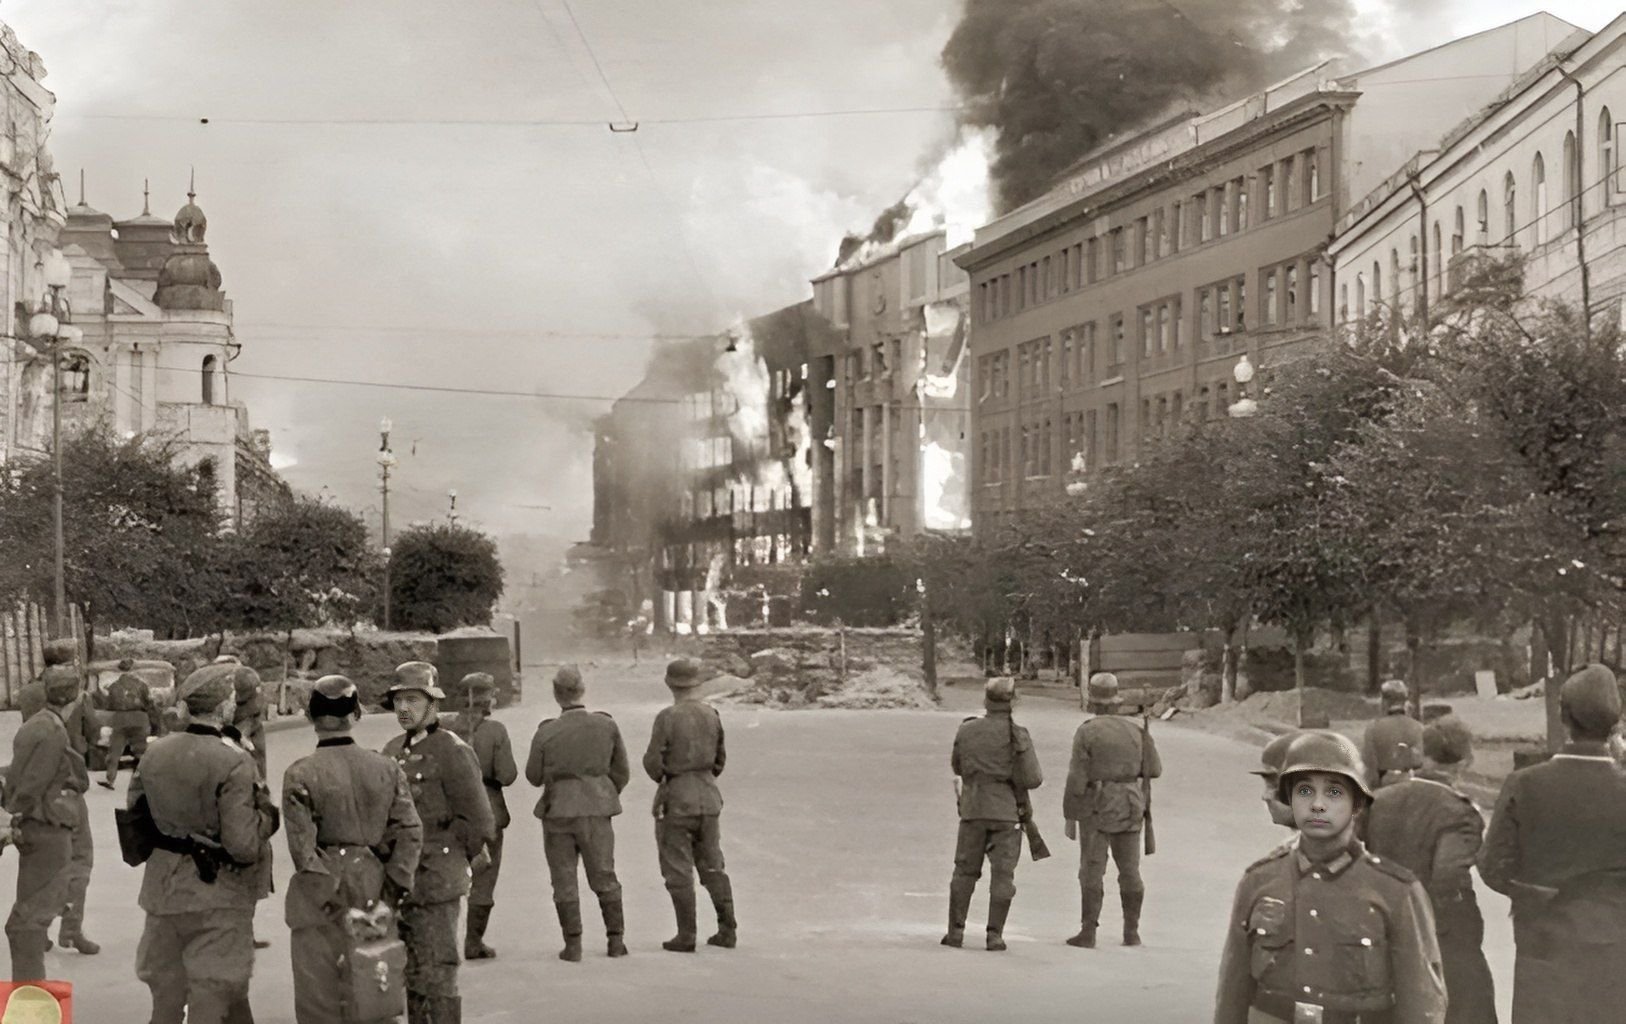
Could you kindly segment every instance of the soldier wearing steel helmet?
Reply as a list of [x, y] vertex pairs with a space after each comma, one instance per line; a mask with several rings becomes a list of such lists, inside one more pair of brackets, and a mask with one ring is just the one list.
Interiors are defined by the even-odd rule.
[[74, 830], [80, 820], [79, 806], [89, 777], [83, 759], [73, 750], [63, 718], [64, 711], [78, 696], [79, 677], [71, 665], [48, 666], [39, 681], [46, 708], [26, 720], [14, 736], [11, 764], [6, 775], [5, 802], [20, 857], [15, 901], [5, 926], [10, 952], [12, 981], [44, 979], [49, 925], [68, 901]]
[[383, 696], [382, 705], [393, 711], [404, 733], [390, 740], [382, 752], [396, 760], [406, 776], [423, 828], [423, 846], [412, 891], [401, 903], [400, 930], [408, 952], [406, 975], [409, 1024], [459, 1024], [462, 1004], [457, 983], [457, 966], [460, 961], [457, 927], [461, 901], [469, 891], [472, 868], [488, 859], [484, 847], [496, 832], [474, 751], [451, 731], [440, 727], [437, 707], [446, 694], [439, 688], [436, 669], [427, 662], [408, 662], [396, 667], [396, 679]]
[[699, 699], [700, 671], [696, 662], [680, 658], [668, 664], [664, 680], [672, 695], [674, 703], [658, 712], [642, 763], [647, 775], [658, 784], [653, 808], [661, 872], [674, 908], [678, 934], [661, 944], [666, 951], [695, 952], [697, 939], [695, 880], [696, 874], [711, 898], [719, 927], [706, 943], [723, 949], [737, 946], [737, 927], [731, 882], [726, 870], [721, 844], [720, 818], [723, 802], [716, 780], [724, 771], [726, 756], [722, 719], [715, 708]]
[[1484, 820], [1474, 802], [1457, 787], [1461, 769], [1472, 757], [1472, 736], [1460, 719], [1447, 716], [1424, 727], [1423, 767], [1409, 777], [1392, 782], [1377, 793], [1365, 819], [1364, 836], [1369, 850], [1411, 870], [1428, 892], [1434, 914], [1449, 1002], [1446, 1024], [1496, 1024], [1494, 983], [1482, 950], [1483, 922], [1470, 873], [1482, 844]]
[[1123, 945], [1140, 946], [1139, 925], [1145, 890], [1140, 870], [1143, 825], [1147, 807], [1145, 782], [1161, 776], [1161, 761], [1150, 733], [1129, 719], [1116, 714], [1120, 701], [1116, 676], [1103, 672], [1094, 674], [1086, 684], [1086, 702], [1090, 715], [1075, 732], [1063, 809], [1069, 836], [1076, 834], [1080, 843], [1081, 929], [1067, 944], [1082, 948], [1093, 948], [1104, 897], [1104, 877], [1109, 853], [1117, 868], [1123, 923]]
[[[1260, 767], [1250, 773], [1260, 778], [1263, 784], [1262, 798], [1272, 823], [1296, 830], [1292, 809], [1281, 797], [1279, 782], [1286, 752], [1292, 743], [1301, 733], [1297, 731], [1290, 731], [1274, 738], [1261, 752]], [[1288, 842], [1296, 841], [1296, 833]]]
[[950, 894], [949, 925], [941, 944], [956, 947], [962, 946], [969, 908], [985, 859], [990, 867], [990, 896], [986, 935], [987, 950], [1004, 951], [1003, 931], [1016, 890], [1014, 876], [1022, 844], [1022, 805], [1027, 792], [1042, 785], [1043, 774], [1027, 730], [1014, 724], [1012, 711], [1016, 696], [1014, 679], [1004, 677], [989, 680], [985, 687], [985, 715], [966, 718], [958, 729], [951, 754], [951, 767], [957, 778], [959, 825]]
[[1484, 882], [1512, 899], [1516, 953], [1512, 1024], [1562, 1024], [1619, 1019], [1626, 1002], [1626, 777], [1616, 767], [1606, 745], [1621, 716], [1621, 701], [1614, 674], [1603, 665], [1588, 665], [1563, 682], [1559, 703], [1569, 742], [1547, 762], [1516, 771], [1504, 782], [1477, 862]]
[[245, 1013], [254, 956], [252, 918], [260, 881], [253, 870], [266, 841], [278, 828], [278, 815], [256, 799], [256, 772], [252, 759], [222, 733], [236, 711], [232, 666], [210, 664], [190, 674], [178, 691], [190, 719], [184, 730], [153, 742], [133, 776], [128, 791], [129, 808], [137, 812], [144, 805], [160, 838], [145, 866], [139, 901], [147, 919], [136, 957], [136, 973], [152, 992], [154, 1022], [178, 1022], [184, 1013], [190, 1024], [219, 1024]]
[[352, 909], [371, 910], [381, 901], [396, 907], [414, 886], [423, 838], [422, 825], [401, 765], [389, 757], [357, 746], [350, 732], [361, 713], [359, 694], [350, 679], [330, 674], [313, 684], [306, 713], [316, 732], [316, 751], [294, 762], [286, 771], [281, 791], [288, 848], [295, 872], [287, 891], [285, 915], [292, 934], [291, 952], [294, 986], [294, 1011], [297, 1024], [324, 1024], [355, 1019], [347, 1012], [343, 958], [348, 947], [343, 917]]
[[605, 927], [609, 957], [626, 956], [622, 890], [615, 871], [613, 817], [621, 813], [620, 795], [630, 780], [628, 757], [618, 726], [607, 712], [590, 712], [584, 707], [585, 686], [578, 668], [568, 664], [559, 669], [553, 681], [553, 693], [562, 713], [540, 723], [531, 743], [526, 769], [527, 781], [543, 790], [533, 812], [542, 822], [544, 847], [555, 905], [565, 943], [559, 958], [572, 963], [581, 959], [582, 920], [578, 892], [578, 864], [584, 867], [590, 888], [597, 897]]
[[496, 885], [502, 862], [503, 834], [512, 821], [503, 790], [517, 781], [518, 773], [507, 728], [490, 716], [495, 704], [497, 687], [493, 676], [484, 672], [468, 673], [462, 680], [467, 696], [467, 708], [447, 720], [447, 726], [471, 747], [476, 755], [493, 815], [495, 834], [487, 845], [489, 864], [474, 873], [469, 894], [463, 957], [470, 960], [495, 958], [497, 952], [484, 942], [484, 935], [494, 908]]
[[1380, 688], [1382, 715], [1368, 726], [1362, 741], [1362, 759], [1371, 775], [1371, 781], [1377, 787], [1409, 777], [1409, 773], [1421, 765], [1423, 734], [1423, 724], [1409, 715], [1409, 689], [1403, 680], [1387, 680]]
[[1423, 887], [1408, 869], [1365, 850], [1355, 835], [1356, 819], [1374, 795], [1356, 745], [1336, 733], [1316, 731], [1297, 736], [1286, 752], [1279, 785], [1282, 801], [1292, 807], [1301, 838], [1295, 849], [1280, 848], [1248, 868], [1238, 887], [1224, 943], [1214, 1024], [1377, 1024], [1442, 1024], [1446, 997], [1432, 913]]

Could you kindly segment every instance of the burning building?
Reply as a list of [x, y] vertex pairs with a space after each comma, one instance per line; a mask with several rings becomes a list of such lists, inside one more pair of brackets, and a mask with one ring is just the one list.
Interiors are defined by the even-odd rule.
[[830, 328], [806, 301], [742, 323], [719, 335], [669, 344], [657, 351], [644, 378], [599, 421], [596, 435], [593, 545], [615, 553], [634, 607], [644, 606], [654, 628], [682, 633], [707, 631], [774, 618], [764, 573], [805, 560], [812, 548], [814, 489], [808, 379], [809, 352], [833, 348]]

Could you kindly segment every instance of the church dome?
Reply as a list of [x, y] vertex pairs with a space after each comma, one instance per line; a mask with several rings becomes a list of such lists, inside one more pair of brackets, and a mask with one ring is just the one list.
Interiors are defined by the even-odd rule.
[[207, 227], [207, 218], [195, 202], [195, 193], [189, 192], [187, 204], [177, 213], [174, 223], [175, 250], [164, 262], [159, 272], [154, 301], [163, 310], [224, 310], [224, 297], [221, 291], [222, 275], [210, 257], [204, 240]]

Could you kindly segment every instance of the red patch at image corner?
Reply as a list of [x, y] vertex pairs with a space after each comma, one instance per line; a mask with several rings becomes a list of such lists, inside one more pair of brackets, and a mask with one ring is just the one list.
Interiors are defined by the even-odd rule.
[[34, 981], [26, 982], [0, 981], [0, 1024], [72, 1024], [72, 983], [63, 981]]

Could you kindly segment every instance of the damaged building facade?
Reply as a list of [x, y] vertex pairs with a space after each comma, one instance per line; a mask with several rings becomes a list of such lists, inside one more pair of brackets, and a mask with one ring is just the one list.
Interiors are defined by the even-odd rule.
[[900, 240], [877, 253], [856, 258], [813, 280], [814, 308], [836, 330], [810, 352], [814, 476], [813, 537], [815, 552], [857, 557], [883, 553], [891, 541], [910, 538], [926, 530], [958, 531], [970, 529], [966, 441], [970, 423], [968, 400], [968, 277], [954, 262], [961, 249], [949, 250], [942, 230]]
[[970, 273], [972, 328], [972, 512], [978, 531], [1083, 484], [1101, 467], [1129, 461], [1184, 419], [1222, 416], [1240, 396], [1232, 373], [1243, 355], [1263, 374], [1327, 334], [1337, 292], [1327, 247], [1343, 215], [1409, 157], [1476, 111], [1577, 30], [1559, 19], [1540, 14], [1374, 68], [1346, 73], [1335, 61], [1319, 65], [1215, 112], [1178, 116], [1084, 158], [1052, 191], [981, 228], [957, 262]]
[[627, 604], [659, 630], [686, 634], [782, 620], [789, 608], [774, 599], [776, 571], [803, 563], [812, 550], [814, 493], [808, 374], [809, 352], [834, 347], [831, 327], [805, 301], [744, 322], [719, 335], [666, 344], [657, 350], [643, 379], [596, 423], [592, 547], [609, 552], [617, 585], [627, 593]]

